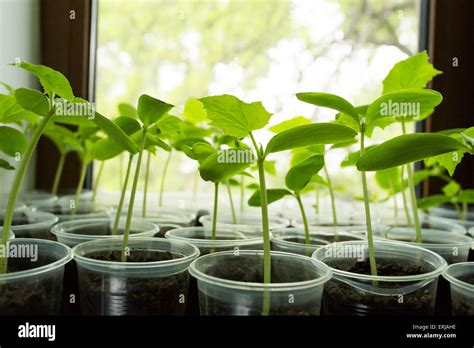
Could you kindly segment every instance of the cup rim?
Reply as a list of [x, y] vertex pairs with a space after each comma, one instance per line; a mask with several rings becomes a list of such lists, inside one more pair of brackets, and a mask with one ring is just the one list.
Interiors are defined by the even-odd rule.
[[[23, 211], [17, 211], [13, 213], [31, 214], [42, 219], [43, 220], [27, 224], [15, 225], [12, 224], [11, 229], [14, 233], [15, 231], [19, 232], [27, 230], [42, 228], [48, 228], [57, 223], [59, 218], [54, 214], [47, 212], [39, 210], [33, 210], [27, 209]], [[4, 217], [5, 212], [1, 213]], [[0, 231], [2, 228], [0, 226]]]
[[[249, 282], [230, 280], [208, 275], [202, 271], [198, 269], [199, 263], [204, 261], [209, 258], [217, 258], [229, 256], [236, 257], [235, 251], [221, 251], [202, 256], [192, 262], [189, 268], [189, 273], [199, 281], [203, 281], [216, 285], [239, 290], [254, 291], [263, 291], [267, 290], [276, 291], [281, 291], [296, 290], [314, 287], [326, 283], [332, 276], [332, 270], [326, 265], [318, 260], [313, 259], [305, 256], [287, 252], [273, 251], [270, 252], [271, 256], [280, 256], [303, 260], [311, 263], [324, 273], [317, 278], [313, 279], [296, 282], [280, 283], [271, 283], [267, 284], [263, 283]], [[263, 257], [265, 251], [261, 250], [240, 250], [238, 258], [242, 255], [246, 255]]]
[[[374, 243], [375, 251], [377, 251], [377, 245], [392, 247], [397, 246], [401, 248], [409, 249], [432, 256], [439, 261], [439, 266], [432, 265], [435, 269], [429, 272], [415, 275], [395, 276], [375, 276], [368, 274], [363, 274], [345, 271], [329, 266], [335, 275], [353, 279], [374, 281], [393, 282], [398, 282], [402, 281], [406, 282], [434, 278], [443, 273], [447, 266], [447, 262], [443, 257], [432, 251], [418, 246], [392, 241], [388, 240], [386, 241], [376, 240]], [[312, 253], [312, 257], [322, 262], [324, 258], [323, 254], [326, 249], [335, 245], [347, 245], [351, 244], [366, 245], [368, 250], [368, 240], [364, 241], [349, 241], [333, 243], [322, 247]]]
[[[271, 230], [272, 228], [270, 220], [273, 220], [277, 223], [274, 225], [283, 225], [280, 227], [273, 227], [273, 229], [282, 228], [287, 227], [291, 221], [287, 219], [279, 216], [269, 216], [269, 223]], [[240, 223], [234, 224], [230, 222], [220, 222], [218, 217], [217, 221], [217, 225], [224, 226], [232, 226], [232, 228], [242, 226], [248, 227], [249, 226], [254, 227], [261, 228], [261, 223], [251, 224]], [[212, 223], [212, 214], [203, 215], [199, 218], [199, 222], [204, 225], [203, 221], [207, 223]], [[244, 213], [244, 216], [253, 217], [259, 217], [259, 214], [253, 214], [255, 215]], [[231, 214], [224, 214], [225, 217], [231, 217]]]
[[9, 243], [37, 243], [41, 244], [41, 243], [60, 246], [66, 251], [66, 255], [61, 258], [60, 259], [46, 265], [22, 271], [3, 274], [0, 275], [0, 282], [14, 279], [18, 279], [31, 276], [36, 276], [40, 274], [63, 266], [69, 262], [73, 257], [72, 249], [68, 246], [62, 243], [54, 241], [44, 239], [30, 238], [16, 238], [9, 241]]
[[[176, 234], [187, 232], [187, 231], [200, 230], [212, 231], [212, 228], [201, 226], [196, 226], [192, 227], [183, 227], [175, 229], [170, 230], [165, 233], [165, 238], [169, 239], [178, 240], [202, 247], [222, 247], [232, 245], [238, 246], [247, 245], [251, 245], [257, 243], [263, 243], [263, 236], [259, 237], [252, 238], [232, 239], [215, 239], [217, 240], [207, 239], [189, 238], [182, 236]], [[241, 234], [245, 237], [245, 234], [236, 230], [222, 229], [218, 229], [216, 233], [217, 238], [220, 234], [224, 233]]]
[[461, 263], [457, 263], [449, 265], [443, 273], [442, 275], [450, 284], [458, 286], [466, 290], [470, 291], [474, 291], [474, 284], [470, 284], [466, 282], [459, 279], [451, 274], [449, 273], [459, 268], [470, 267], [468, 266], [474, 267], [474, 262], [459, 262]]
[[160, 261], [146, 262], [123, 262], [115, 261], [97, 260], [78, 254], [81, 249], [86, 248], [91, 245], [97, 244], [110, 247], [110, 243], [112, 242], [121, 246], [122, 238], [98, 239], [80, 243], [72, 248], [73, 259], [79, 264], [85, 264], [93, 266], [104, 266], [108, 268], [119, 269], [123, 270], [124, 269], [130, 270], [135, 269], [147, 269], [159, 267], [164, 267], [170, 265], [174, 266], [188, 263], [200, 255], [200, 252], [198, 248], [190, 243], [162, 238], [138, 237], [129, 239], [129, 244], [143, 242], [163, 243], [165, 241], [176, 246], [180, 245], [181, 246], [190, 247], [193, 252], [181, 258]]
[[[277, 229], [273, 231], [271, 240], [281, 245], [292, 247], [301, 247], [318, 248], [332, 243], [328, 242], [323, 244], [313, 244], [307, 245], [304, 243], [295, 242], [286, 240], [285, 237], [293, 237], [291, 236], [281, 236], [277, 233], [287, 230], [287, 232], [295, 232], [295, 237], [300, 231], [303, 238], [304, 236], [304, 229], [297, 227], [290, 227], [288, 228]], [[319, 235], [328, 236], [334, 235], [334, 234], [355, 236], [353, 237], [357, 238], [361, 238], [355, 240], [365, 240], [362, 234], [356, 232], [344, 231], [336, 232], [323, 230], [319, 231], [310, 228], [309, 233], [315, 237]]]

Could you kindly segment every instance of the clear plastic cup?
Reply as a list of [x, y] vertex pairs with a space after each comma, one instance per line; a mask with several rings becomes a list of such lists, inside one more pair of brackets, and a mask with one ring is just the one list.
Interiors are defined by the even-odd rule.
[[[237, 223], [233, 223], [233, 219], [231, 215], [225, 214], [219, 214], [217, 219], [216, 228], [224, 230], [236, 230], [240, 232], [252, 234], [261, 233], [262, 229], [262, 221], [261, 214], [247, 214], [245, 213], [236, 215]], [[288, 227], [290, 222], [287, 219], [273, 216], [269, 216], [269, 226], [270, 230]], [[199, 221], [204, 227], [211, 228], [212, 226], [212, 215], [205, 215], [200, 218]]]
[[377, 276], [371, 275], [369, 264], [369, 250], [367, 241], [348, 241], [331, 244], [320, 248], [314, 252], [313, 258], [323, 262], [331, 268], [333, 273], [333, 278], [326, 284], [323, 299], [323, 309], [325, 315], [360, 315], [364, 316], [373, 315], [430, 315], [434, 314], [438, 279], [440, 274], [446, 269], [447, 263], [441, 256], [429, 250], [402, 243], [375, 241], [375, 256], [378, 272]]
[[[335, 232], [340, 232], [365, 233], [367, 230], [366, 224], [364, 219], [357, 217], [343, 217], [337, 219], [337, 225], [335, 226], [331, 216], [328, 215], [324, 217], [314, 217], [308, 219], [308, 224], [311, 229], [316, 229], [320, 231]], [[292, 225], [297, 228], [301, 229], [304, 228], [304, 225], [301, 218], [298, 218], [293, 221]]]
[[82, 314], [89, 315], [110, 315], [114, 316], [129, 315], [184, 315], [187, 296], [189, 275], [187, 271], [189, 264], [199, 256], [199, 251], [195, 246], [179, 241], [160, 238], [130, 238], [128, 246], [128, 262], [120, 262], [120, 253], [122, 246], [121, 238], [95, 240], [82, 243], [73, 248], [74, 257], [78, 266], [80, 297]]
[[[6, 210], [8, 201], [9, 199], [9, 194], [2, 193], [4, 194], [0, 194], [0, 213], [4, 214]], [[16, 200], [14, 207], [14, 211], [23, 211], [27, 209], [27, 206], [25, 202], [20, 198]]]
[[447, 206], [440, 206], [434, 207], [429, 209], [428, 212], [429, 216], [439, 217], [450, 220], [458, 224], [461, 224], [467, 228], [467, 229], [474, 226], [474, 210], [468, 210], [464, 220], [455, 209]]
[[[143, 218], [142, 215], [142, 211], [140, 207], [137, 207], [134, 211], [134, 216], [144, 219], [157, 225], [161, 228], [162, 226], [164, 227], [168, 225], [175, 225], [181, 227], [187, 227], [191, 226], [195, 223], [196, 215], [194, 212], [187, 211], [178, 209], [176, 210], [165, 209], [161, 208], [147, 209], [146, 216]], [[122, 215], [126, 215], [128, 210], [124, 209], [122, 212]], [[157, 236], [164, 237], [164, 233], [161, 233]]]
[[271, 251], [272, 269], [272, 284], [263, 284], [263, 251], [257, 250], [251, 251], [243, 250], [238, 252], [228, 251], [209, 254], [199, 258], [190, 265], [189, 272], [198, 280], [200, 311], [201, 315], [261, 315], [264, 308], [264, 300], [269, 299], [269, 315], [319, 315], [324, 284], [331, 278], [331, 272], [327, 266], [308, 257], [294, 254]]
[[9, 241], [9, 250], [22, 250], [19, 257], [8, 257], [8, 272], [0, 275], [0, 313], [5, 316], [14, 315], [58, 315], [60, 309], [64, 267], [72, 258], [72, 252], [70, 248], [58, 242], [41, 239], [20, 238]]
[[93, 203], [92, 201], [82, 200], [78, 204], [76, 212], [74, 213], [69, 201], [64, 201], [60, 200], [56, 202], [51, 204], [50, 203], [36, 204], [31, 206], [30, 209], [34, 211], [37, 210], [45, 211], [53, 214], [57, 216], [59, 222], [71, 221], [80, 219], [101, 218], [107, 218], [110, 216], [110, 212], [109, 208]]
[[302, 255], [311, 256], [313, 252], [322, 246], [338, 241], [359, 240], [364, 240], [365, 236], [360, 233], [345, 232], [343, 227], [342, 231], [327, 231], [325, 230], [321, 231], [312, 229], [309, 231], [310, 237], [310, 244], [305, 244], [305, 234], [304, 229], [298, 228], [285, 228], [272, 231], [272, 237], [271, 242], [272, 250], [286, 252], [294, 253]]
[[[16, 238], [33, 238], [54, 240], [55, 238], [50, 232], [51, 227], [58, 221], [58, 218], [53, 214], [41, 211], [35, 211], [26, 210], [22, 211], [14, 211], [11, 229], [15, 235]], [[3, 222], [5, 214], [0, 212], [0, 226], [3, 226]]]
[[421, 247], [432, 251], [442, 256], [449, 264], [467, 261], [470, 250], [473, 244], [472, 238], [459, 232], [454, 232], [457, 227], [464, 228], [459, 225], [453, 225], [452, 228], [451, 233], [439, 229], [429, 228], [422, 228], [423, 239], [421, 243], [415, 242], [416, 238], [416, 232], [414, 227], [392, 227], [387, 229], [383, 227], [374, 230], [374, 234], [378, 237]]
[[28, 205], [39, 204], [52, 204], [58, 200], [57, 196], [49, 192], [44, 191], [40, 191], [34, 190], [35, 191], [31, 191], [25, 192], [20, 194], [20, 199]]
[[443, 274], [443, 277], [450, 283], [451, 299], [452, 307], [450, 312], [454, 315], [461, 315], [474, 316], [474, 262], [464, 262], [451, 265], [447, 268]]
[[[434, 230], [459, 234], [463, 235], [467, 232], [466, 228], [462, 225], [444, 218], [434, 217], [428, 215], [424, 215], [420, 217], [420, 225], [423, 230]], [[414, 228], [413, 221], [411, 225], [410, 225], [404, 221], [396, 220], [392, 218], [387, 218], [378, 221], [377, 225], [378, 229], [384, 228], [388, 230], [395, 228]]]
[[[80, 219], [78, 220], [64, 222], [57, 224], [51, 228], [51, 233], [55, 235], [58, 241], [72, 247], [84, 242], [99, 239], [106, 239], [122, 237], [125, 229], [126, 218], [124, 217], [120, 219], [117, 235], [111, 235], [114, 223], [114, 218], [109, 218]], [[142, 219], [134, 218], [131, 223], [130, 238], [143, 237], [154, 237], [159, 231], [159, 227], [152, 223]]]

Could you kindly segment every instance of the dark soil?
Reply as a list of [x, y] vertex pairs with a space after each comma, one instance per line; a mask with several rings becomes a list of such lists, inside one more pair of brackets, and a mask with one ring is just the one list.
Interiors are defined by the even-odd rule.
[[[8, 282], [0, 285], [0, 315], [4, 316], [23, 315], [27, 316], [34, 315], [59, 315], [60, 301], [62, 289], [62, 276], [61, 272], [57, 272], [50, 275], [46, 278], [43, 277], [33, 276], [19, 282], [12, 283]], [[8, 261], [8, 273], [31, 269], [45, 265], [55, 261], [45, 256], [39, 256], [37, 262], [33, 262], [28, 259], [10, 258]]]
[[[79, 282], [82, 314], [92, 315], [184, 315], [188, 284], [188, 272], [186, 271], [166, 277], [144, 278], [133, 278], [118, 274], [103, 274], [79, 268]], [[180, 254], [157, 250], [132, 249], [128, 258], [128, 262], [150, 262], [170, 260], [184, 257]], [[97, 260], [120, 261], [120, 251], [102, 251], [88, 254], [87, 257]]]
[[191, 225], [192, 226], [202, 226], [202, 225], [199, 221], [199, 220], [202, 216], [209, 215], [209, 211], [204, 209], [202, 210], [198, 210], [196, 218]]
[[[216, 265], [207, 270], [207, 274], [224, 279], [246, 282], [263, 283], [263, 265], [260, 258], [257, 263], [255, 258], [249, 258], [242, 256], [227, 260], [225, 264]], [[286, 302], [287, 298], [285, 296], [285, 302], [275, 297], [271, 301], [270, 315], [293, 316], [319, 315], [320, 303], [313, 298], [299, 298], [295, 293], [295, 303]], [[249, 304], [238, 304], [232, 303], [208, 296], [205, 301], [201, 301], [200, 306], [200, 312], [204, 315], [233, 315], [240, 314], [244, 311], [246, 315], [251, 315], [256, 316], [261, 315], [261, 305]], [[277, 260], [272, 260], [272, 283], [279, 283], [296, 282], [311, 279], [314, 277], [303, 271], [299, 265], [293, 265]]]
[[[359, 290], [352, 286], [333, 278], [325, 286], [323, 301], [323, 308], [326, 315], [416, 315], [432, 315], [434, 311], [434, 305], [436, 293], [436, 286], [433, 282], [408, 294], [397, 294], [385, 296], [372, 294]], [[433, 269], [427, 264], [415, 264], [407, 262], [401, 262], [393, 263], [393, 261], [377, 259], [377, 271], [379, 276], [396, 276], [415, 275], [428, 272]], [[370, 275], [370, 265], [368, 260], [356, 263], [351, 265], [344, 261], [337, 261], [327, 264], [331, 267], [354, 273]], [[378, 286], [388, 289], [397, 287], [401, 285], [408, 285], [407, 282], [400, 283], [394, 282], [379, 282]]]
[[[297, 243], [302, 244], [306, 244], [305, 238], [295, 237], [287, 237], [289, 238], [284, 238], [285, 241]], [[310, 245], [322, 245], [321, 241], [310, 239]]]

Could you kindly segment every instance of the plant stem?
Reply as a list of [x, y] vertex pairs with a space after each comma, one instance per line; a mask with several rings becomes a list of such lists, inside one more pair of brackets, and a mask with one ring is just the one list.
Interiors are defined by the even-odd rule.
[[393, 181], [392, 181], [390, 177], [389, 182], [390, 188], [392, 192], [393, 203], [394, 209], [394, 214], [395, 224], [398, 224], [398, 204], [397, 202], [395, 189]]
[[53, 183], [52, 190], [52, 194], [55, 195], [57, 194], [59, 185], [62, 175], [67, 154], [66, 152], [61, 152], [60, 156], [55, 176]]
[[245, 203], [244, 205], [245, 195], [245, 175], [241, 175], [240, 190], [240, 210], [242, 214], [244, 211]]
[[[410, 196], [412, 203], [413, 216], [415, 224], [416, 238], [415, 242], [420, 243], [422, 242], [422, 234], [421, 229], [418, 212], [417, 202], [414, 183], [413, 179], [413, 175], [412, 171], [411, 164], [406, 164], [407, 171], [407, 175], [409, 186], [410, 192]], [[403, 134], [406, 134], [405, 120], [404, 122], [403, 118], [401, 122]]]
[[401, 166], [401, 180], [402, 186], [401, 190], [403, 202], [404, 209], [407, 221], [408, 226], [412, 226], [412, 223], [410, 214], [408, 208], [408, 204], [407, 202], [405, 188], [403, 182], [404, 184], [404, 166]]
[[121, 187], [123, 182], [123, 156], [121, 153], [119, 156], [119, 177], [118, 175], [119, 181], [119, 187]]
[[[377, 276], [377, 269], [375, 257], [375, 250], [373, 238], [369, 200], [366, 172], [365, 171], [361, 171], [363, 191], [367, 230], [367, 234], [369, 250], [369, 258], [371, 273], [372, 276]], [[364, 141], [365, 135], [363, 130], [360, 135], [360, 154], [361, 156], [365, 153]]]
[[199, 171], [197, 169], [194, 176], [193, 191], [193, 200], [195, 203], [197, 196], [197, 191], [199, 175]]
[[217, 181], [214, 185], [214, 203], [213, 212], [212, 231], [212, 240], [216, 240], [216, 229], [217, 221], [218, 201], [218, 194], [219, 184]]
[[147, 202], [148, 184], [150, 167], [151, 157], [151, 152], [148, 151], [147, 156], [146, 167], [145, 174], [144, 191], [143, 196], [142, 213], [142, 217], [146, 219], [147, 211]]
[[227, 180], [226, 185], [228, 194], [230, 205], [232, 217], [233, 224], [237, 224], [237, 220], [236, 213], [233, 201], [231, 189], [229, 182]]
[[461, 220], [463, 221], [467, 220], [468, 206], [467, 202], [463, 202], [462, 205], [462, 215]]
[[332, 186], [331, 181], [326, 165], [323, 166], [326, 178], [328, 183], [328, 187], [330, 196], [331, 205], [332, 209], [333, 221], [333, 225], [336, 226], [337, 226], [337, 214], [336, 210], [334, 194]]
[[309, 227], [306, 215], [300, 194], [299, 193], [295, 193], [295, 197], [298, 203], [300, 210], [303, 222], [305, 235], [305, 244], [307, 245], [311, 244], [310, 243]]
[[117, 234], [124, 201], [126, 194], [127, 187], [129, 179], [131, 168], [133, 158], [133, 154], [130, 153], [129, 156], [125, 178], [122, 186], [121, 195], [117, 209], [117, 210], [112, 231], [112, 235], [116, 235]]
[[75, 215], [77, 211], [79, 200], [80, 195], [82, 191], [85, 180], [86, 175], [89, 162], [85, 157], [82, 161], [80, 175], [79, 180], [74, 199], [74, 205], [71, 212], [73, 216], [74, 215]]
[[96, 196], [98, 191], [100, 180], [101, 179], [105, 163], [105, 161], [101, 161], [98, 174], [93, 188], [93, 195], [92, 200], [95, 204], [96, 198]]
[[[265, 177], [264, 163], [265, 159], [261, 151], [260, 151], [254, 138], [252, 132], [249, 132], [253, 145], [257, 154], [257, 160], [260, 188], [260, 195], [262, 219], [262, 225], [264, 244], [264, 283], [267, 284], [271, 283], [271, 264], [270, 241], [267, 195]], [[264, 291], [263, 302], [262, 315], [269, 315], [270, 309], [270, 295], [268, 291]]]
[[130, 198], [125, 227], [122, 244], [121, 259], [122, 262], [126, 262], [127, 256], [126, 249], [128, 245], [129, 234], [131, 227], [132, 220], [134, 207], [135, 197], [138, 184], [141, 164], [143, 156], [143, 152], [145, 144], [147, 131], [147, 127], [144, 127], [142, 133], [142, 137], [138, 159], [136, 165]]
[[[3, 222], [1, 243], [6, 251], [6, 246], [9, 239], [11, 226], [13, 218], [14, 210], [15, 205], [23, 179], [30, 160], [38, 142], [44, 130], [54, 113], [54, 110], [52, 106], [52, 102], [50, 102], [50, 112], [44, 117], [42, 119], [37, 127], [32, 134], [30, 140], [24, 153], [13, 182], [7, 204]], [[6, 273], [7, 269], [7, 263], [8, 261], [6, 257], [0, 257], [0, 274]]]
[[159, 206], [162, 207], [163, 203], [163, 195], [165, 184], [166, 175], [168, 170], [169, 165], [172, 155], [172, 150], [170, 150], [164, 166], [161, 180], [160, 189]]

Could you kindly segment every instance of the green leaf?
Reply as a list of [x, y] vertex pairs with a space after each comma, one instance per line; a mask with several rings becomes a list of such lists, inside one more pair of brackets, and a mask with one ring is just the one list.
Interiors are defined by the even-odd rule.
[[432, 113], [435, 107], [439, 105], [442, 101], [442, 95], [438, 92], [432, 90], [420, 89], [412, 89], [408, 90], [401, 90], [385, 94], [377, 99], [369, 105], [366, 115], [366, 125], [380, 118], [393, 118], [393, 122], [400, 121], [403, 119], [406, 121], [421, 121]]
[[124, 103], [119, 103], [118, 106], [119, 115], [122, 116], [127, 116], [133, 118], [138, 119], [138, 114], [136, 108], [131, 105], [132, 104]]
[[16, 156], [18, 153], [22, 154], [26, 149], [27, 144], [26, 139], [23, 133], [16, 129], [11, 127], [5, 126], [0, 126], [0, 151], [12, 157]]
[[417, 202], [418, 208], [422, 209], [426, 209], [446, 203], [450, 202], [450, 197], [444, 196], [446, 195], [436, 194], [438, 195], [433, 195], [425, 198], [417, 199]]
[[238, 137], [244, 137], [254, 130], [260, 129], [266, 126], [272, 114], [266, 111], [261, 102], [246, 103], [234, 96], [225, 94], [225, 95], [207, 97], [199, 99], [203, 104], [212, 125], [222, 129], [226, 134]]
[[453, 181], [452, 181], [443, 187], [442, 186], [442, 190], [446, 196], [451, 197], [455, 196], [459, 191], [461, 188], [461, 187], [457, 182]]
[[394, 65], [394, 66], [383, 81], [383, 94], [403, 89], [418, 88], [425, 88], [428, 82], [432, 80], [433, 77], [442, 73], [442, 72], [434, 68], [432, 64], [428, 60], [428, 56], [426, 51], [422, 51]]
[[139, 97], [137, 112], [140, 119], [144, 124], [146, 128], [155, 123], [175, 106], [169, 104], [145, 94], [144, 94]]
[[240, 182], [238, 180], [231, 178], [227, 181], [227, 183], [228, 185], [233, 186], [240, 186]]
[[250, 184], [249, 184], [245, 187], [252, 190], [257, 190], [259, 189], [259, 185], [256, 183], [252, 183]]
[[474, 202], [474, 189], [465, 189], [460, 192], [457, 197], [457, 201], [461, 203], [473, 204]]
[[356, 138], [345, 142], [337, 143], [333, 145], [332, 145], [330, 149], [345, 148], [357, 143], [358, 143], [358, 139]]
[[351, 128], [341, 125], [329, 123], [319, 123], [317, 124], [313, 124], [298, 126], [276, 134], [269, 142], [265, 151], [265, 155], [276, 152], [313, 145], [324, 144], [331, 144], [349, 141], [357, 135], [357, 132]]
[[147, 133], [145, 143], [145, 148], [150, 152], [150, 148], [158, 146], [159, 147], [168, 152], [171, 151], [171, 146], [166, 143], [163, 141], [157, 136], [150, 133]]
[[47, 97], [42, 93], [36, 90], [25, 88], [18, 88], [15, 92], [15, 97], [18, 103], [23, 109], [31, 111], [38, 115], [45, 116], [49, 113], [49, 102]]
[[276, 176], [277, 172], [276, 173], [275, 161], [265, 161], [264, 164], [264, 168], [265, 172], [266, 172], [271, 175]]
[[0, 82], [0, 86], [1, 85], [7, 90], [10, 95], [13, 95], [15, 93], [15, 89], [11, 86], [3, 82]]
[[378, 184], [380, 188], [390, 192], [390, 194], [394, 194], [400, 191], [401, 185], [401, 176], [399, 167], [391, 168], [375, 172], [375, 179]]
[[113, 121], [116, 125], [122, 129], [126, 135], [131, 135], [141, 130], [141, 126], [139, 122], [134, 118], [129, 116], [119, 116]]
[[100, 114], [97, 111], [92, 121], [114, 142], [129, 152], [133, 153], [137, 153], [139, 151], [139, 147], [136, 142], [132, 141], [122, 129], [117, 125], [109, 119]]
[[64, 127], [57, 125], [53, 123], [49, 123], [45, 129], [43, 134], [51, 140], [55, 145], [61, 153], [65, 154], [71, 151], [75, 151], [79, 152], [84, 150], [82, 145], [77, 138], [75, 133]]
[[32, 112], [24, 109], [19, 105], [14, 95], [6, 95], [0, 94], [0, 123], [19, 123], [25, 121], [31, 124], [35, 124], [39, 120], [39, 116]]
[[204, 139], [200, 138], [195, 138], [189, 137], [191, 138], [181, 138], [177, 140], [173, 143], [173, 147], [179, 151], [181, 151], [183, 146], [191, 146], [199, 142], [203, 143], [207, 143]]
[[325, 145], [321, 144], [322, 145], [318, 145], [310, 146], [302, 148], [298, 148], [291, 150], [292, 157], [290, 163], [291, 167], [311, 156], [317, 154], [324, 154], [325, 152]]
[[435, 164], [438, 164], [447, 170], [450, 176], [452, 176], [457, 166], [462, 160], [465, 150], [459, 150], [427, 158], [425, 162], [427, 166], [431, 166]]
[[321, 170], [324, 165], [324, 156], [320, 155], [314, 155], [297, 164], [290, 169], [285, 177], [285, 181], [287, 188], [295, 192], [299, 192], [310, 182], [311, 178]]
[[74, 99], [74, 95], [71, 87], [66, 77], [60, 72], [43, 65], [36, 65], [23, 61], [19, 64], [12, 64], [30, 72], [39, 78], [41, 84], [44, 88], [47, 94], [49, 94], [53, 92], [57, 95], [61, 97], [66, 100], [72, 101]]
[[211, 130], [209, 129], [195, 126], [190, 123], [186, 121], [183, 121], [181, 126], [182, 134], [183, 137], [194, 138], [205, 138], [210, 136], [211, 134]]
[[194, 98], [189, 98], [186, 102], [184, 106], [184, 109], [183, 114], [184, 118], [191, 122], [191, 123], [196, 124], [206, 120], [207, 116], [206, 110], [204, 109], [204, 105], [198, 99]]
[[221, 182], [226, 180], [243, 171], [248, 167], [249, 167], [250, 163], [230, 163], [224, 159], [226, 158], [230, 158], [230, 154], [227, 153], [230, 151], [234, 151], [237, 149], [227, 149], [216, 152], [209, 156], [201, 162], [199, 168], [202, 179], [206, 181], [217, 182]]
[[0, 158], [0, 168], [2, 168], [6, 170], [13, 170], [16, 168], [14, 167], [9, 163], [5, 160]]
[[[285, 196], [290, 195], [292, 195], [292, 193], [286, 189], [267, 189], [267, 204], [270, 204], [279, 200]], [[261, 205], [260, 194], [260, 190], [258, 187], [257, 189], [248, 200], [248, 205], [251, 206], [256, 207], [260, 207]]]
[[317, 174], [312, 176], [310, 182], [314, 184], [318, 184], [326, 186], [329, 186], [328, 182], [321, 176]]
[[311, 124], [312, 122], [311, 120], [302, 116], [298, 116], [288, 120], [286, 120], [269, 128], [269, 130], [273, 132], [274, 133], [279, 133], [294, 127], [307, 124]]
[[215, 149], [210, 145], [207, 143], [195, 143], [192, 147], [192, 152], [194, 156], [193, 158], [199, 160], [203, 160], [213, 154], [216, 153], [216, 149]]
[[360, 122], [359, 119], [358, 112], [354, 106], [345, 99], [336, 95], [327, 93], [322, 93], [309, 92], [305, 93], [299, 93], [295, 96], [300, 100], [304, 102], [319, 106], [330, 108], [336, 110], [353, 118], [358, 126]]
[[[340, 166], [343, 167], [355, 166], [360, 157], [360, 150], [358, 150], [347, 154], [345, 158], [341, 161]], [[367, 147], [366, 146], [365, 151], [367, 151], [377, 145], [371, 145]]]
[[458, 150], [463, 150], [467, 149], [464, 144], [448, 136], [437, 134], [423, 133], [402, 135], [389, 140], [366, 151], [362, 157], [357, 161], [357, 168], [362, 171], [376, 171], [418, 161], [428, 157]]
[[176, 138], [181, 131], [181, 123], [182, 123], [181, 119], [175, 116], [167, 114], [158, 120], [155, 124], [157, 129], [157, 133], [162, 137], [171, 138]]
[[51, 118], [53, 122], [58, 123], [77, 126], [81, 126], [92, 127], [94, 126], [94, 121], [86, 117], [80, 115], [78, 116], [63, 116], [55, 115]]

